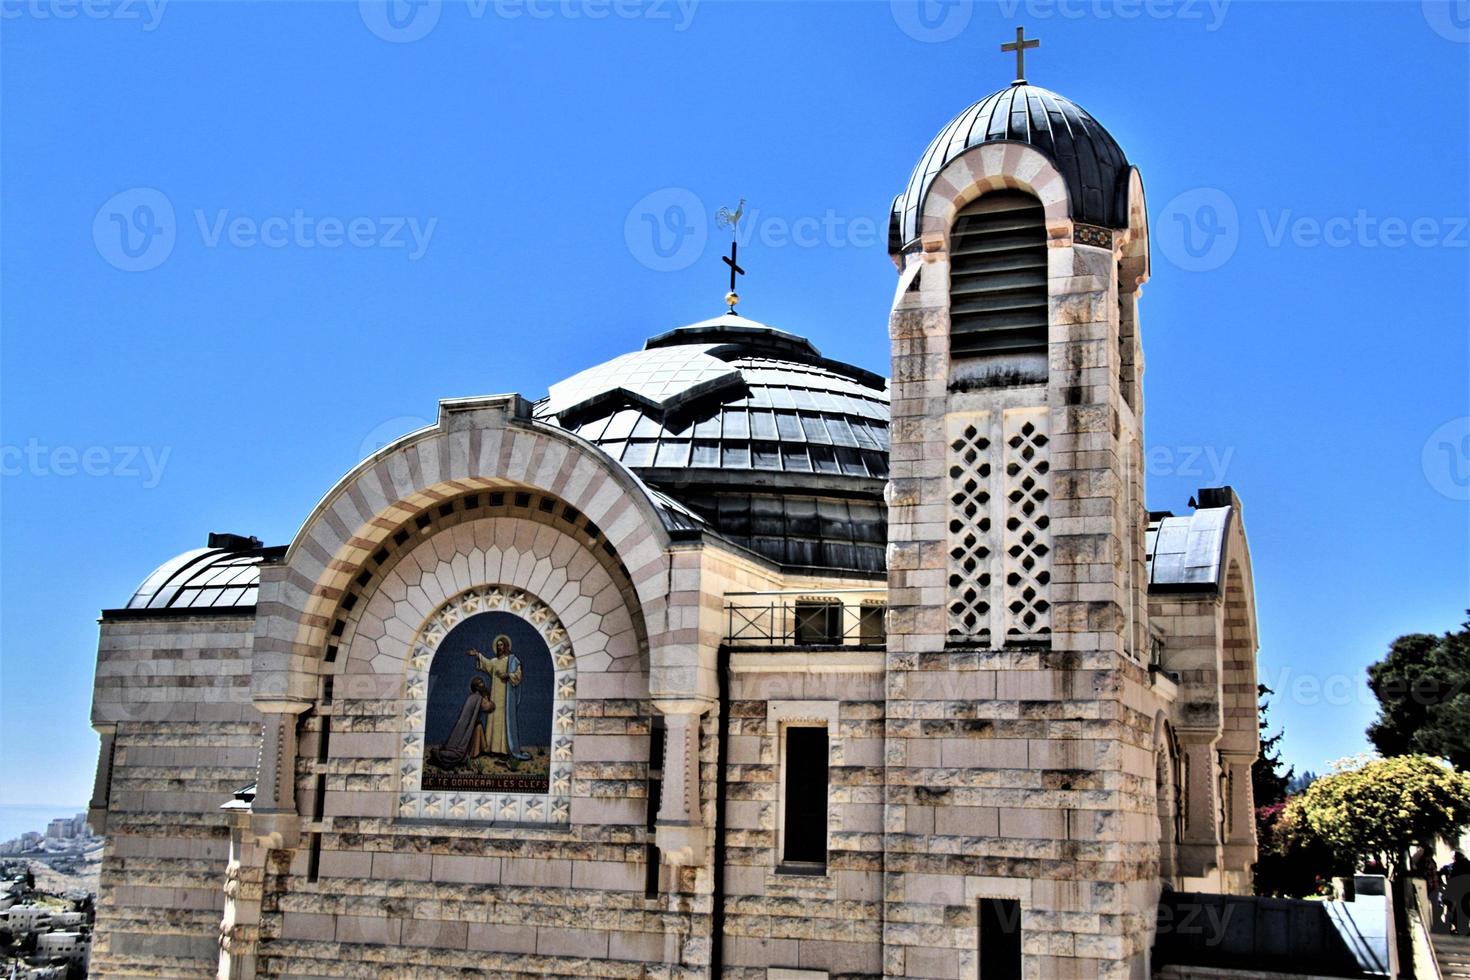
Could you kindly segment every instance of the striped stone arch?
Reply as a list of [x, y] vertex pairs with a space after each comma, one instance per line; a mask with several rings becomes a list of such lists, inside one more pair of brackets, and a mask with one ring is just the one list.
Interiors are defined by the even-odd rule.
[[924, 252], [947, 251], [949, 232], [960, 210], [989, 191], [1005, 189], [1020, 190], [1034, 195], [1043, 205], [1048, 234], [1051, 239], [1071, 239], [1070, 201], [1064, 178], [1048, 158], [1033, 147], [1017, 142], [992, 141], [972, 147], [949, 162], [934, 180], [925, 198], [920, 228]]
[[1120, 234], [1120, 266], [1119, 289], [1130, 292], [1135, 291], [1149, 279], [1151, 272], [1151, 257], [1147, 207], [1143, 183], [1140, 172], [1134, 166], [1129, 173], [1128, 206], [1128, 229]]
[[1219, 674], [1221, 695], [1222, 750], [1256, 755], [1259, 746], [1257, 681], [1258, 677], [1257, 658], [1258, 640], [1253, 587], [1248, 553], [1242, 555], [1245, 543], [1237, 512], [1226, 545], [1226, 560], [1222, 565], [1223, 628], [1220, 640]]
[[627, 472], [590, 444], [561, 429], [531, 420], [528, 403], [517, 394], [441, 402], [438, 424], [400, 438], [360, 464], [325, 495], [298, 532], [281, 564], [263, 569], [254, 645], [252, 690], [255, 702], [264, 709], [293, 710], [317, 697], [317, 676], [331, 644], [333, 624], [353, 579], [403, 524], [436, 505], [472, 491], [521, 488], [548, 493], [593, 522], [616, 558], [625, 567], [644, 620], [650, 653], [668, 643], [666, 531], [644, 488]]

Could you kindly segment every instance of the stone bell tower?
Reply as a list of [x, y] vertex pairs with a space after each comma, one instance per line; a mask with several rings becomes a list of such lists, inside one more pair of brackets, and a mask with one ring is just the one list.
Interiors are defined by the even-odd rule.
[[890, 975], [933, 977], [1132, 977], [1145, 975], [1159, 887], [1159, 823], [1153, 811], [1155, 723], [1162, 707], [1150, 681], [1145, 580], [1141, 372], [1135, 304], [1149, 265], [1141, 178], [1107, 131], [1077, 104], [1019, 79], [963, 111], [930, 143], [893, 208], [889, 249], [900, 273], [889, 324], [893, 355], [890, 512], [885, 930], [885, 971]]

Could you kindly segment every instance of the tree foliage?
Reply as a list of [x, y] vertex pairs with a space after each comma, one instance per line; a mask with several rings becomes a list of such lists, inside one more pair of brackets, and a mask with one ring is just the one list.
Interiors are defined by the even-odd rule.
[[1393, 756], [1420, 753], [1448, 760], [1461, 770], [1470, 770], [1470, 620], [1459, 631], [1438, 637], [1428, 634], [1408, 634], [1393, 641], [1386, 657], [1368, 668], [1369, 685], [1379, 702], [1379, 717], [1368, 729], [1368, 737], [1382, 755]]
[[1289, 785], [1294, 781], [1294, 767], [1283, 768], [1281, 748], [1284, 732], [1268, 735], [1269, 695], [1275, 693], [1264, 684], [1258, 684], [1260, 744], [1259, 754], [1252, 767], [1252, 779], [1253, 799], [1258, 810], [1283, 802], [1287, 797]]
[[1294, 826], [1299, 837], [1306, 832], [1333, 852], [1358, 862], [1376, 860], [1389, 869], [1401, 869], [1410, 850], [1417, 845], [1431, 845], [1438, 840], [1456, 840], [1470, 822], [1470, 775], [1458, 773], [1438, 759], [1423, 755], [1409, 755], [1390, 758], [1359, 757], [1339, 763], [1333, 772], [1315, 781], [1302, 795], [1292, 799], [1281, 816]]
[[1352, 861], [1337, 854], [1306, 826], [1301, 808], [1294, 798], [1257, 808], [1258, 859], [1253, 869], [1255, 895], [1303, 898], [1327, 893], [1332, 876], [1351, 871]]

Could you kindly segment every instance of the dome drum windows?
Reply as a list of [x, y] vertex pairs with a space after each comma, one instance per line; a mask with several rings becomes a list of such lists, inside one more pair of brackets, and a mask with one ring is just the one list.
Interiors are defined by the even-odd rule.
[[955, 220], [950, 237], [950, 337], [952, 358], [1031, 353], [1045, 354], [1048, 338], [1048, 261], [1044, 211], [1036, 197], [1018, 191], [1003, 191], [985, 195], [962, 210]]

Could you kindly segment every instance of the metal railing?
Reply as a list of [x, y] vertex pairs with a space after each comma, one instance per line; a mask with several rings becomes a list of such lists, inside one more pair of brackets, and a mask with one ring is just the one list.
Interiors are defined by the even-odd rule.
[[885, 589], [849, 589], [730, 593], [725, 595], [727, 620], [726, 642], [733, 646], [820, 646], [882, 646], [886, 641], [885, 615], [887, 606]]

